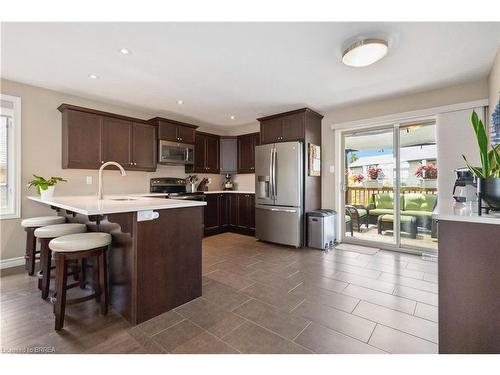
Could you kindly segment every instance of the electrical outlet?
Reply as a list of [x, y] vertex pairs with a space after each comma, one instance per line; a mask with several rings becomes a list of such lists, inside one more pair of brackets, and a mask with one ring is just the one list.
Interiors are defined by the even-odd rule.
[[335, 173], [335, 169], [334, 165], [330, 165], [329, 170], [329, 171], [331, 174]]
[[92, 176], [86, 176], [86, 183], [87, 185], [91, 185], [93, 183], [93, 179]]

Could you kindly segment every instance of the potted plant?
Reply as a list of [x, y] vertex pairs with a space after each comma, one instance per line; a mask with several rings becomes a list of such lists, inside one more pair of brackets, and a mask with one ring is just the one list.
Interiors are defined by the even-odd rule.
[[438, 171], [436, 166], [432, 163], [427, 163], [426, 165], [422, 165], [416, 169], [415, 176], [421, 179], [421, 186], [425, 188], [437, 188], [437, 175]]
[[365, 177], [360, 173], [356, 173], [358, 174], [353, 175], [352, 178], [355, 183], [359, 185], [360, 184], [362, 183]]
[[473, 111], [471, 119], [472, 124], [478, 145], [481, 163], [481, 168], [475, 167], [469, 163], [464, 155], [462, 155], [469, 169], [478, 179], [478, 191], [481, 195], [481, 198], [492, 208], [500, 211], [500, 145], [493, 146], [493, 144], [489, 150], [487, 134], [485, 127], [475, 111]]
[[369, 180], [365, 182], [365, 186], [368, 187], [380, 187], [383, 185], [382, 184], [379, 180], [379, 178], [382, 173], [382, 169], [378, 167], [371, 166], [368, 170], [368, 174]]
[[50, 179], [46, 180], [44, 177], [33, 174], [34, 179], [28, 182], [28, 188], [35, 186], [38, 194], [40, 195], [42, 200], [47, 200], [53, 197], [55, 186], [58, 182], [66, 182], [66, 180], [60, 177], [51, 177]]

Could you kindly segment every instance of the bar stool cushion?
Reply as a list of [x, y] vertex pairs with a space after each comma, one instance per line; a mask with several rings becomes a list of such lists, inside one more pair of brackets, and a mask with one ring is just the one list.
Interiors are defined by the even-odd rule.
[[65, 223], [66, 219], [62, 216], [45, 216], [41, 217], [35, 217], [29, 218], [22, 220], [21, 225], [24, 227], [38, 227], [50, 225], [59, 224]]
[[107, 233], [97, 232], [90, 232], [88, 233], [72, 234], [59, 237], [50, 241], [49, 246], [52, 251], [59, 252], [72, 252], [89, 250], [108, 246], [112, 241], [111, 235]]
[[36, 229], [34, 233], [35, 237], [40, 238], [54, 238], [66, 235], [86, 232], [86, 225], [77, 223], [69, 223], [65, 224], [60, 224], [44, 226]]

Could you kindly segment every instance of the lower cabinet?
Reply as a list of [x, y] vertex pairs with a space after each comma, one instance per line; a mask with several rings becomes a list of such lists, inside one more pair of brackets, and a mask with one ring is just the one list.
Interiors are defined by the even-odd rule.
[[254, 194], [235, 193], [220, 193], [216, 194], [206, 194], [206, 203], [204, 216], [205, 220], [205, 226], [204, 230], [205, 236], [227, 232], [232, 232], [249, 235], [254, 235], [255, 229], [255, 198]]

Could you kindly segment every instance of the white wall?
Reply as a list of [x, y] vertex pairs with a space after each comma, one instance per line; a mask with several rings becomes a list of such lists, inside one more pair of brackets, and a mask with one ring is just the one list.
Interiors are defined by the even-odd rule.
[[496, 57], [488, 78], [489, 88], [489, 103], [492, 110], [500, 100], [500, 46], [497, 52]]

